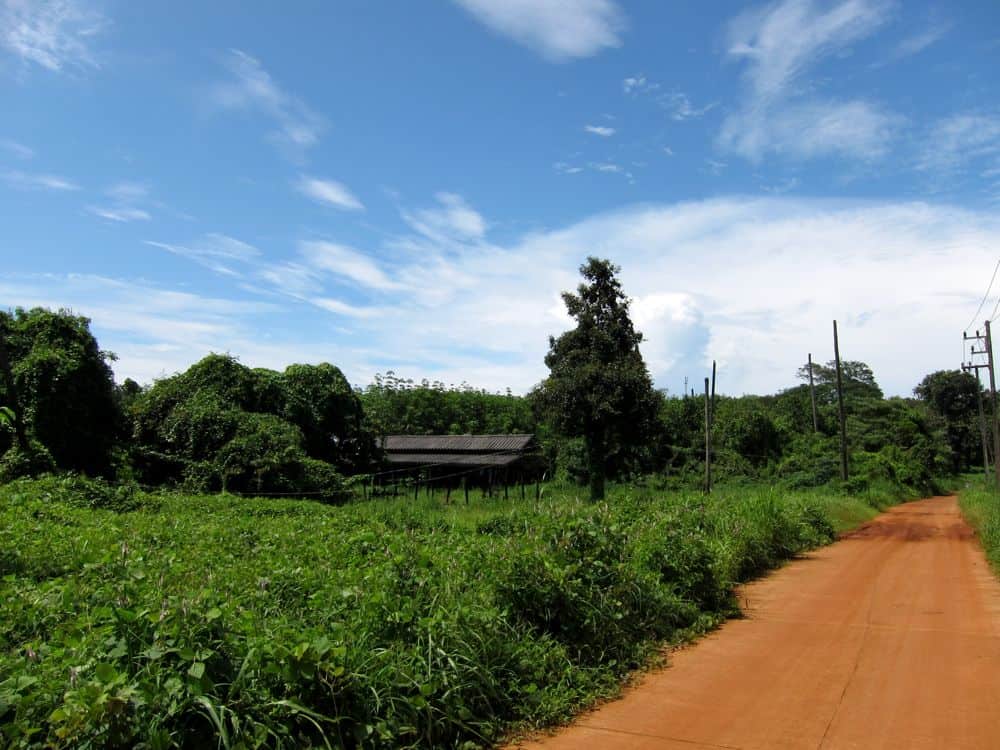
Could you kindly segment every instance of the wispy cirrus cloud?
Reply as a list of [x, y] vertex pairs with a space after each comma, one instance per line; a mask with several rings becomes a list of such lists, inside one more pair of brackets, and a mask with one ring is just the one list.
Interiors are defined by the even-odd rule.
[[302, 175], [295, 184], [295, 188], [304, 195], [319, 203], [349, 211], [359, 211], [364, 210], [364, 206], [358, 198], [343, 184], [335, 180]]
[[932, 125], [924, 137], [922, 146], [915, 165], [917, 170], [930, 176], [934, 186], [933, 191], [969, 179], [981, 180], [986, 191], [996, 200], [1000, 200], [1000, 113], [967, 112], [953, 115], [942, 119]]
[[0, 47], [27, 65], [37, 65], [56, 73], [67, 68], [98, 68], [99, 64], [90, 44], [109, 24], [108, 20], [88, 3], [81, 0], [0, 0]]
[[142, 183], [125, 181], [114, 184], [104, 191], [106, 196], [113, 202], [109, 205], [92, 205], [87, 207], [88, 211], [94, 215], [107, 220], [119, 223], [127, 223], [137, 221], [148, 221], [153, 218], [144, 204], [148, 203], [149, 191], [148, 186]]
[[325, 119], [311, 109], [299, 99], [283, 90], [265, 69], [259, 60], [238, 49], [230, 49], [223, 61], [230, 75], [229, 79], [213, 86], [209, 93], [210, 105], [225, 110], [258, 112], [273, 121], [275, 128], [268, 137], [291, 156], [298, 158], [303, 151], [316, 144], [326, 127]]
[[162, 249], [179, 256], [187, 258], [215, 272], [232, 277], [240, 277], [244, 274], [234, 266], [257, 261], [261, 256], [260, 250], [250, 244], [221, 233], [209, 233], [185, 245], [147, 240], [144, 244]]
[[585, 132], [603, 137], [612, 137], [616, 132], [616, 128], [605, 126], [588, 125], [583, 126]]
[[303, 242], [300, 247], [300, 253], [311, 268], [343, 278], [363, 287], [380, 291], [390, 291], [402, 288], [400, 284], [392, 279], [371, 257], [351, 247], [327, 241], [314, 240]]
[[514, 40], [552, 62], [563, 62], [592, 56], [608, 48], [621, 46], [621, 37], [626, 25], [624, 14], [613, 0], [452, 0], [490, 29]]
[[438, 192], [435, 196], [439, 206], [409, 212], [403, 211], [403, 218], [413, 229], [428, 239], [437, 240], [449, 239], [472, 240], [482, 239], [486, 235], [487, 224], [482, 215], [468, 204], [462, 196], [452, 192]]
[[756, 163], [769, 154], [798, 158], [833, 156], [871, 159], [884, 155], [901, 119], [878, 103], [860, 99], [845, 101], [814, 96], [811, 84], [804, 79], [807, 72], [825, 58], [871, 35], [888, 20], [892, 5], [886, 0], [841, 0], [831, 5], [809, 0], [783, 0], [745, 12], [731, 21], [727, 31], [727, 57], [744, 65], [745, 92], [742, 107], [724, 120], [717, 144]]
[[44, 190], [61, 192], [66, 191], [76, 191], [80, 189], [79, 185], [67, 178], [57, 175], [41, 173], [28, 173], [21, 171], [7, 171], [0, 174], [0, 178], [14, 188], [25, 190]]
[[99, 217], [112, 221], [120, 223], [126, 223], [136, 221], [148, 221], [152, 218], [148, 211], [139, 208], [124, 206], [113, 207], [92, 206], [88, 206], [87, 210], [91, 213]]
[[0, 149], [10, 155], [22, 160], [27, 160], [33, 158], [35, 153], [33, 149], [16, 141], [9, 139], [0, 139]]

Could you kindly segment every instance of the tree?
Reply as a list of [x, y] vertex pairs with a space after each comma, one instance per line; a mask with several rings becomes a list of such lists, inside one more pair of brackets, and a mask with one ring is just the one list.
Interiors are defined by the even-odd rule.
[[620, 269], [607, 260], [590, 257], [580, 270], [586, 282], [579, 285], [576, 294], [565, 292], [562, 297], [569, 313], [576, 321], [576, 327], [556, 338], [551, 336], [545, 362], [551, 372], [537, 393], [556, 430], [567, 436], [583, 438], [591, 500], [602, 500], [608, 467], [617, 454], [641, 446], [655, 418], [657, 402], [651, 380], [639, 349], [643, 336], [635, 330], [629, 315], [629, 303], [616, 276]]
[[[981, 434], [978, 422], [978, 399], [982, 392], [979, 382], [972, 374], [956, 370], [931, 372], [915, 387], [914, 394], [945, 421], [948, 442], [953, 452], [954, 465], [953, 469], [956, 473], [981, 462]], [[989, 406], [988, 400], [983, 406]]]
[[[845, 400], [848, 401], [865, 398], [883, 399], [883, 392], [876, 382], [871, 367], [862, 361], [841, 360], [841, 369]], [[814, 362], [812, 366], [817, 398], [819, 403], [836, 403], [836, 361], [831, 359], [825, 366]], [[808, 364], [803, 364], [796, 373], [798, 377], [808, 383], [809, 377]]]
[[28, 436], [49, 451], [58, 468], [93, 474], [108, 474], [111, 470], [111, 452], [117, 439], [121, 421], [112, 372], [109, 364], [114, 358], [112, 354], [100, 350], [89, 328], [89, 320], [64, 310], [56, 312], [40, 308], [26, 310], [18, 308], [11, 313], [0, 312], [0, 338], [4, 339], [10, 378], [0, 378], [0, 403], [9, 403], [23, 423]]

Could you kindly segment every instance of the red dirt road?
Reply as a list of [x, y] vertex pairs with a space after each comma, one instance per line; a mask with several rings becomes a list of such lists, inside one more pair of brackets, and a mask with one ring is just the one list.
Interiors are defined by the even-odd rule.
[[581, 716], [576, 723], [552, 736], [517, 747], [560, 749], [708, 750], [850, 749], [948, 750], [1000, 748], [1000, 585], [991, 574], [974, 534], [960, 514], [955, 497], [938, 497], [898, 506], [835, 543], [739, 590], [746, 618], [731, 621], [691, 647], [673, 653], [670, 667], [647, 675], [622, 698]]

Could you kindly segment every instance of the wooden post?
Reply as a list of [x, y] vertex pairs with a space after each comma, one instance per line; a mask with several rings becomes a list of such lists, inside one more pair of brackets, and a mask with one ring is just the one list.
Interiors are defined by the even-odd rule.
[[3, 328], [0, 326], [0, 370], [4, 380], [5, 388], [10, 404], [0, 404], [7, 406], [14, 412], [14, 428], [17, 441], [20, 448], [23, 452], [28, 452], [29, 448], [23, 417], [23, 412], [20, 402], [5, 341]]
[[978, 369], [976, 371], [978, 408], [984, 471], [987, 481], [989, 478], [990, 472], [987, 442], [987, 432], [982, 395], [982, 385]]
[[509, 500], [508, 491], [508, 484], [509, 486], [508, 477], [508, 470], [505, 468], [503, 476], [504, 494], [504, 498], [505, 502]]
[[844, 406], [842, 376], [837, 323], [834, 319], [833, 324], [837, 387], [840, 436], [840, 449], [841, 479], [846, 482], [849, 478], [846, 427], [846, 420]]
[[467, 481], [467, 476], [463, 476], [462, 481], [462, 485], [464, 493], [465, 503], [467, 505], [469, 505], [469, 491]]
[[705, 412], [704, 416], [705, 430], [705, 467], [704, 490], [707, 494], [711, 492], [711, 415], [710, 398], [709, 379], [707, 376], [704, 381], [705, 403]]
[[525, 499], [525, 487], [524, 476], [523, 471], [519, 474], [519, 478], [520, 492], [521, 500], [524, 501]]
[[450, 505], [450, 499], [451, 487], [449, 482], [446, 486], [446, 494], [445, 503], [446, 505]]
[[814, 433], [818, 433], [818, 416], [815, 395], [815, 391], [812, 360], [810, 352], [808, 355], [808, 362], [809, 382], [811, 403], [813, 426]]
[[414, 478], [414, 501], [418, 501], [419, 489], [419, 473], [415, 473]]
[[535, 490], [535, 498], [536, 502], [540, 500], [540, 480], [536, 475]]
[[997, 460], [1000, 455], [1000, 424], [998, 422], [997, 399], [994, 366], [994, 359], [991, 335], [990, 321], [985, 321], [985, 327], [986, 345], [989, 369], [991, 396], [991, 400], [993, 411], [992, 415], [994, 458], [994, 468], [997, 485], [1000, 486], [1000, 461]]

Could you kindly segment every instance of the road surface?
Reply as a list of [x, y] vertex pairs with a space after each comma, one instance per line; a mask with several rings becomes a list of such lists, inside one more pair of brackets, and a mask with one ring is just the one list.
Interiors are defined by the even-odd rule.
[[692, 646], [672, 653], [670, 667], [648, 674], [622, 697], [582, 716], [571, 726], [516, 747], [548, 749], [715, 750], [845, 749], [946, 750], [1000, 748], [1000, 586], [991, 573], [972, 530], [962, 518], [955, 497], [936, 497], [895, 507], [834, 544], [795, 561], [766, 578], [740, 588], [739, 595], [746, 617], [732, 621]]

